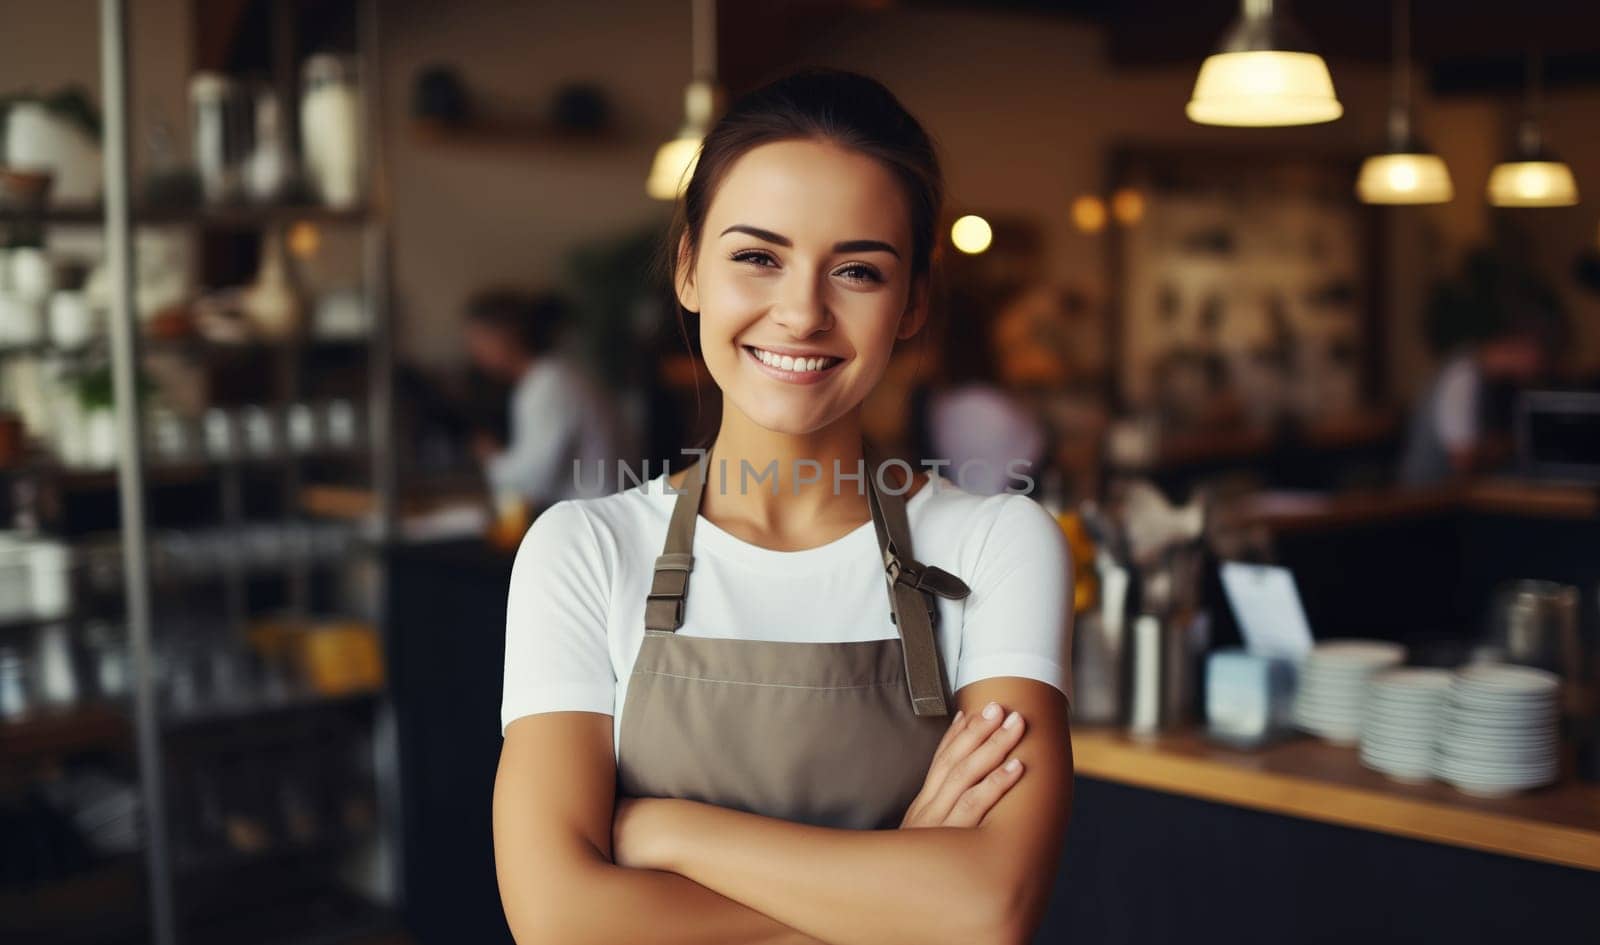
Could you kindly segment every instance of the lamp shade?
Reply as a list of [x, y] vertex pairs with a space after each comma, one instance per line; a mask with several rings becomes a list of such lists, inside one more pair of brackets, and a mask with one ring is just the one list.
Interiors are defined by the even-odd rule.
[[685, 121], [674, 138], [659, 146], [646, 180], [646, 192], [651, 198], [661, 200], [676, 200], [687, 186], [695, 168], [704, 138], [720, 106], [722, 95], [720, 87], [712, 79], [696, 78], [685, 88]]
[[1492, 168], [1487, 187], [1487, 193], [1490, 204], [1503, 207], [1546, 207], [1569, 206], [1576, 204], [1579, 200], [1575, 179], [1569, 167], [1561, 161], [1550, 159], [1537, 160], [1513, 160], [1501, 163]]
[[1422, 152], [1418, 153], [1384, 153], [1368, 157], [1362, 164], [1356, 185], [1356, 193], [1361, 201], [1372, 204], [1427, 204], [1448, 202], [1454, 198], [1452, 182], [1446, 163], [1436, 154]]
[[699, 151], [703, 138], [698, 135], [681, 135], [659, 146], [655, 155], [647, 179], [647, 193], [651, 198], [659, 200], [676, 200], [691, 177], [699, 155]]
[[1186, 113], [1190, 119], [1200, 124], [1259, 127], [1310, 124], [1336, 120], [1344, 111], [1336, 98], [1330, 72], [1321, 56], [1311, 52], [1272, 50], [1217, 52], [1203, 62]]

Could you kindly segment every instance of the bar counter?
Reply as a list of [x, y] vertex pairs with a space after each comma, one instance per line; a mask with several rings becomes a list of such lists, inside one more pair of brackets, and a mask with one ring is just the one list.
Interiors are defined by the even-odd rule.
[[1259, 751], [1235, 750], [1209, 742], [1197, 729], [1147, 738], [1132, 736], [1114, 728], [1074, 726], [1073, 741], [1076, 771], [1082, 776], [1266, 812], [1590, 870], [1600, 870], [1600, 784], [1578, 782], [1569, 775], [1559, 784], [1502, 798], [1475, 798], [1441, 782], [1403, 784], [1360, 765], [1356, 751], [1310, 738], [1295, 738]]

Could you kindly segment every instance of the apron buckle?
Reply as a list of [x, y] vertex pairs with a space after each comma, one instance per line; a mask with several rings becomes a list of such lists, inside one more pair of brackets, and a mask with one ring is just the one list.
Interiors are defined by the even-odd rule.
[[936, 566], [926, 565], [911, 559], [902, 560], [898, 555], [887, 554], [885, 569], [892, 583], [902, 583], [921, 591], [933, 593], [954, 600], [965, 599], [970, 593], [970, 588], [958, 577]]
[[[692, 554], [667, 552], [657, 556], [652, 583], [646, 602], [646, 621], [648, 629], [677, 630], [683, 623], [687, 585], [693, 562]], [[668, 601], [672, 602], [671, 611], [663, 611]]]

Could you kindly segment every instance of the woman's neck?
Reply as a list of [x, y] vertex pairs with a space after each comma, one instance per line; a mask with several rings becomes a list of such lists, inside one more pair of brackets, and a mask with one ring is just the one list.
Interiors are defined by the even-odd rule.
[[[822, 429], [806, 434], [785, 434], [759, 427], [728, 403], [717, 437], [709, 451], [708, 477], [700, 511], [704, 517], [743, 540], [776, 550], [798, 550], [819, 546], [850, 532], [870, 519], [866, 480], [846, 477], [875, 475], [865, 462], [859, 412], [854, 411]], [[902, 470], [884, 472], [885, 483], [898, 490]]]

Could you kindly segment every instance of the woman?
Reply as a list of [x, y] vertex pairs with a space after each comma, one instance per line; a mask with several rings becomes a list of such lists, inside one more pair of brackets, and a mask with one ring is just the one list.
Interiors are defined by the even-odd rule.
[[[702, 355], [725, 404], [713, 444], [694, 465], [607, 497], [557, 502], [529, 528], [513, 567], [508, 610], [502, 752], [494, 799], [497, 870], [506, 917], [519, 942], [791, 943], [1020, 942], [1031, 938], [1051, 891], [1070, 804], [1071, 766], [1067, 720], [1069, 559], [1062, 534], [1044, 510], [1023, 495], [976, 496], [890, 463], [860, 434], [860, 405], [882, 375], [894, 345], [923, 327], [942, 188], [934, 149], [922, 130], [880, 83], [851, 74], [820, 70], [783, 78], [739, 100], [708, 135], [674, 223], [674, 285], [683, 310], [697, 318]], [[740, 488], [745, 465], [767, 479]]]

